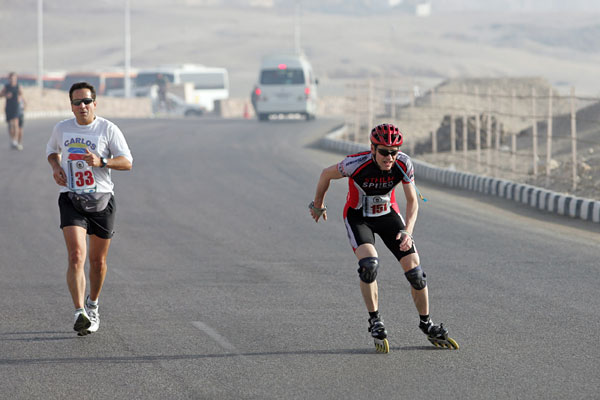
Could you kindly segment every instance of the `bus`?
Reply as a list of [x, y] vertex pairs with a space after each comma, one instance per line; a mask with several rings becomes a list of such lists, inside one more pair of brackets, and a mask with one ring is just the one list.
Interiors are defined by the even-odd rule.
[[[61, 89], [68, 91], [73, 84], [75, 83], [84, 81], [89, 83], [94, 86], [97, 95], [106, 95], [111, 91], [124, 89], [124, 81], [125, 73], [122, 71], [112, 71], [110, 72], [71, 72], [66, 74]], [[136, 73], [132, 71], [130, 78], [133, 83], [136, 77]]]
[[202, 65], [190, 64], [184, 64], [180, 65], [169, 65], [148, 69], [140, 69], [135, 80], [135, 90], [139, 90], [156, 84], [158, 76], [161, 74], [171, 85], [182, 85], [188, 83], [194, 84], [190, 95], [185, 97], [186, 102], [200, 105], [208, 112], [219, 112], [219, 109], [221, 101], [229, 98], [229, 84], [228, 73], [225, 68], [215, 67], [207, 67]]
[[[64, 78], [65, 74], [60, 72], [46, 72], [42, 77], [42, 84], [44, 88], [56, 89], [60, 89], [62, 85]], [[24, 87], [32, 87], [37, 86], [37, 74], [21, 74], [17, 73], [18, 84]], [[8, 82], [8, 76], [0, 76], [0, 85], [4, 86], [3, 85]]]

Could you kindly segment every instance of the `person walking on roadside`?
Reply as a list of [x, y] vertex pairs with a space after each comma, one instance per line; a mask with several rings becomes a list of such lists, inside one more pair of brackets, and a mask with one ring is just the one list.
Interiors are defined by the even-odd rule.
[[169, 111], [170, 107], [167, 96], [168, 86], [168, 80], [162, 73], [158, 73], [155, 84], [156, 83], [158, 90], [158, 107], [160, 110]]
[[[107, 271], [107, 257], [112, 237], [115, 219], [116, 207], [111, 171], [116, 170], [124, 171], [131, 170], [133, 160], [129, 147], [121, 130], [113, 123], [95, 114], [96, 106], [96, 92], [94, 86], [86, 82], [79, 82], [72, 85], [69, 92], [72, 113], [76, 117], [59, 122], [54, 128], [46, 148], [47, 159], [51, 166], [54, 180], [61, 187], [58, 202], [60, 213], [60, 225], [65, 240], [68, 256], [67, 283], [75, 308], [74, 330], [81, 336], [98, 331], [100, 323], [98, 301]], [[89, 294], [86, 298], [86, 280], [84, 267], [88, 250], [89, 252]], [[89, 249], [86, 242], [86, 233], [89, 237]]]
[[[386, 329], [379, 313], [377, 276], [379, 268], [379, 260], [375, 245], [375, 234], [377, 234], [399, 262], [410, 285], [413, 300], [420, 318], [419, 328], [426, 334], [429, 341], [439, 347], [458, 349], [458, 344], [448, 336], [448, 330], [441, 325], [434, 324], [430, 317], [428, 291], [425, 273], [420, 264], [420, 259], [414, 243], [413, 237], [418, 211], [418, 203], [416, 190], [414, 186], [414, 170], [412, 162], [408, 155], [399, 151], [403, 141], [403, 135], [396, 126], [389, 124], [381, 124], [372, 129], [370, 137], [371, 144], [370, 150], [348, 156], [342, 161], [323, 170], [318, 182], [314, 199], [309, 206], [311, 216], [317, 223], [321, 217], [327, 221], [327, 216], [324, 198], [332, 180], [348, 177], [349, 183], [349, 190], [344, 210], [344, 220], [349, 240], [358, 261], [358, 273], [360, 281], [360, 290], [369, 315], [369, 330], [375, 342], [375, 347], [378, 352], [387, 353], [389, 349]], [[406, 203], [406, 221], [401, 214], [395, 196], [395, 187], [401, 183]]]
[[23, 150], [22, 139], [22, 129], [19, 129], [19, 122], [20, 108], [24, 101], [23, 93], [19, 84], [18, 86], [18, 78], [16, 72], [10, 72], [8, 76], [9, 82], [0, 91], [0, 97], [6, 97], [5, 112], [6, 120], [8, 124], [8, 130], [11, 149]]
[[19, 150], [23, 150], [23, 146], [22, 141], [23, 143], [24, 123], [25, 112], [26, 106], [26, 102], [25, 100], [22, 96], [19, 101], [18, 117], [17, 132], [17, 142], [18, 144], [17, 149]]

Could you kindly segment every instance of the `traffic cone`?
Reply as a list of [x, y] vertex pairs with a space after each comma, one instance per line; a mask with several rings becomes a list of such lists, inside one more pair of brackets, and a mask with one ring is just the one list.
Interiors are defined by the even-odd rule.
[[248, 105], [246, 102], [244, 105], [243, 118], [245, 119], [249, 119], [250, 117], [248, 109]]

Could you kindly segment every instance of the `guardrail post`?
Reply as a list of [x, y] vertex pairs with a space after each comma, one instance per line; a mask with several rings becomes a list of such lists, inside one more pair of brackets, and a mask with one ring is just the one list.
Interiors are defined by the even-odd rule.
[[572, 160], [572, 189], [574, 192], [577, 188], [577, 135], [576, 124], [575, 89], [574, 87], [571, 87], [571, 94], [570, 92], [571, 102], [570, 106], [571, 110], [571, 126]]
[[450, 114], [450, 136], [451, 154], [454, 155], [456, 150], [456, 131], [455, 123], [454, 114]]
[[536, 92], [535, 87], [532, 87], [532, 136], [533, 144], [532, 142], [533, 156], [533, 177], [537, 177], [538, 172], [537, 157], [538, 159], [537, 148], [538, 137], [537, 126], [536, 103]]
[[[517, 134], [516, 129], [513, 128], [513, 130], [511, 133], [511, 165], [513, 173], [516, 172], [516, 142], [517, 144], [516, 138]], [[513, 118], [516, 118], [516, 90], [512, 89], [511, 109]]]
[[475, 131], [476, 129], [475, 135], [476, 135], [475, 139], [476, 153], [477, 165], [478, 167], [481, 163], [481, 128], [479, 106], [479, 87], [475, 87]]
[[551, 165], [552, 153], [552, 128], [553, 112], [552, 108], [553, 98], [553, 91], [551, 86], [549, 89], [548, 108], [547, 131], [546, 156], [546, 186], [549, 186], [550, 182]]

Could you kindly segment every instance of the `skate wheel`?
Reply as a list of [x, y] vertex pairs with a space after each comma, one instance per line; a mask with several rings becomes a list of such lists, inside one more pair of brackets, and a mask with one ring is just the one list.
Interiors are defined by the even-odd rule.
[[430, 339], [429, 340], [435, 347], [442, 348], [457, 350], [459, 349], [459, 345], [458, 344], [454, 339], [450, 338], [446, 339], [448, 340]]
[[450, 338], [447, 338], [448, 342], [452, 349], [457, 350], [459, 349], [459, 345], [458, 344], [454, 339]]
[[374, 339], [375, 346], [376, 352], [385, 354], [389, 353], [389, 343], [387, 339]]

